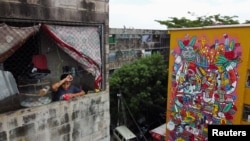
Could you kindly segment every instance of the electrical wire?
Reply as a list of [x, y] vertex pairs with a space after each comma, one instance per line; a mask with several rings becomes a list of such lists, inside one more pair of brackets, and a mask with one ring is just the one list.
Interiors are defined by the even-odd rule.
[[147, 141], [147, 140], [142, 131], [137, 123], [130, 110], [124, 98], [123, 99], [121, 95], [121, 99], [122, 101], [125, 105], [128, 110], [129, 113], [131, 117], [139, 131], [142, 135], [145, 141]]

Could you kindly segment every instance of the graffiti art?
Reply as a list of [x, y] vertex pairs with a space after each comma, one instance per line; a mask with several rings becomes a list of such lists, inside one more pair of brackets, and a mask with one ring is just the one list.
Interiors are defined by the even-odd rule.
[[237, 110], [236, 104], [237, 96], [236, 90], [239, 77], [237, 70], [241, 61], [241, 56], [242, 52], [240, 44], [236, 39], [231, 37], [227, 34], [223, 34], [220, 39], [215, 39], [211, 44], [205, 35], [200, 37], [187, 35], [182, 39], [177, 40], [179, 46], [170, 51], [174, 58], [174, 64], [172, 68], [171, 87], [171, 92], [170, 113], [169, 120], [167, 124], [167, 128], [169, 131], [169, 139], [175, 141], [207, 141], [208, 124], [231, 124], [235, 113]]

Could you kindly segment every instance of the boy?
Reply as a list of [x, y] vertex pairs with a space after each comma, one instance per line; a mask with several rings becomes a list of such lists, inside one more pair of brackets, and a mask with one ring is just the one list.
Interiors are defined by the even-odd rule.
[[53, 96], [53, 100], [55, 101], [64, 100], [68, 100], [72, 98], [81, 96], [85, 95], [85, 92], [79, 88], [73, 85], [72, 84], [73, 79], [72, 75], [68, 74], [62, 74], [60, 78], [60, 81], [53, 84], [51, 88], [51, 89], [55, 94]]

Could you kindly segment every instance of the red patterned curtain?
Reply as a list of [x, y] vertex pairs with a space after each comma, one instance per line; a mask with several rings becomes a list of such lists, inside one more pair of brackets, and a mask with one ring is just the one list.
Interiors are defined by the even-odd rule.
[[96, 89], [100, 89], [101, 79], [101, 72], [100, 68], [101, 64], [101, 52], [99, 29], [98, 27], [94, 27], [72, 26], [50, 25], [42, 24], [42, 28], [56, 43], [59, 47], [79, 63], [84, 69], [92, 74], [95, 78], [95, 87]]
[[1, 24], [0, 25], [0, 63], [4, 62], [8, 57], [9, 57], [26, 42], [29, 38], [30, 37], [39, 30], [40, 26], [38, 25], [30, 27], [15, 27], [9, 26], [3, 23]]

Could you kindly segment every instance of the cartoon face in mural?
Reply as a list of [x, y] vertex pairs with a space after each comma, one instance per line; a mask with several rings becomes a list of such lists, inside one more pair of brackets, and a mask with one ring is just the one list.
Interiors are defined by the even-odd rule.
[[191, 40], [187, 39], [183, 41], [179, 40], [178, 43], [178, 44], [181, 49], [181, 54], [182, 58], [188, 61], [191, 61], [195, 59], [196, 55], [195, 51], [194, 50], [194, 44], [196, 40], [196, 37], [192, 37]]
[[239, 66], [241, 54], [240, 44], [235, 42], [235, 40], [226, 34], [224, 34], [221, 39], [217, 39], [212, 43], [210, 45], [205, 37], [200, 37], [198, 41], [195, 35], [189, 39], [187, 37], [183, 40], [178, 41], [179, 48], [174, 48], [176, 49], [171, 51], [174, 57], [173, 75], [176, 76], [172, 78], [172, 88], [171, 95], [172, 95], [170, 120], [167, 124], [167, 127], [170, 132], [170, 139], [176, 140], [177, 139], [187, 141], [192, 140], [207, 141], [207, 124], [230, 124], [237, 109], [235, 103], [237, 96], [236, 90], [238, 79], [237, 67]]

